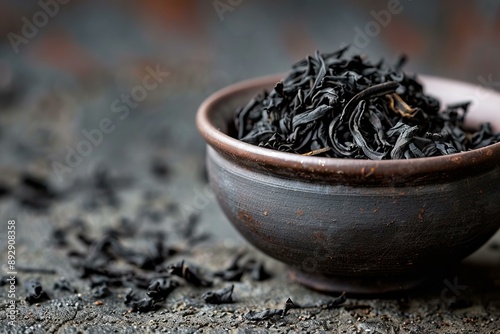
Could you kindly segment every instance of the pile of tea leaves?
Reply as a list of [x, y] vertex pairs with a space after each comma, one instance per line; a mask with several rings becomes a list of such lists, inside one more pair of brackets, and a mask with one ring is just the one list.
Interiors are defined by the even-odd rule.
[[383, 61], [372, 63], [360, 56], [344, 57], [347, 47], [333, 53], [325, 54], [316, 53], [314, 57], [309, 56], [293, 65], [291, 71], [286, 78], [276, 84], [273, 90], [256, 96], [235, 112], [236, 137], [244, 142], [263, 147], [292, 153], [330, 157], [380, 160], [385, 159], [405, 159], [445, 155], [484, 147], [500, 141], [500, 133], [494, 134], [489, 123], [483, 123], [478, 131], [471, 132], [464, 128], [464, 121], [470, 102], [449, 105], [440, 113], [440, 102], [435, 98], [425, 94], [422, 85], [415, 75], [406, 74], [402, 69], [407, 57], [401, 57], [393, 67]]

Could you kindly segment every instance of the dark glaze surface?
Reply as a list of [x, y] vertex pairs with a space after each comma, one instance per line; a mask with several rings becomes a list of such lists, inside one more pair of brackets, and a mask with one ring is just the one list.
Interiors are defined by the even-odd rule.
[[[402, 286], [413, 287], [428, 276], [435, 275], [473, 252], [489, 239], [500, 226], [500, 144], [473, 151], [443, 157], [390, 161], [373, 161], [308, 157], [269, 150], [242, 143], [223, 134], [236, 98], [229, 95], [248, 96], [248, 91], [267, 86], [277, 78], [271, 78], [240, 85], [217, 94], [202, 106], [198, 119], [198, 126], [209, 144], [207, 161], [211, 184], [226, 215], [240, 233], [255, 246], [267, 254], [287, 264], [297, 273], [291, 276], [303, 283], [322, 290], [345, 290], [362, 293], [372, 293], [396, 290]], [[454, 85], [463, 85], [439, 79], [425, 78], [426, 82], [452, 90]], [[470, 118], [475, 121], [481, 120], [484, 115], [473, 111]], [[222, 132], [217, 131], [207, 123], [212, 121]], [[500, 123], [500, 119], [495, 119], [495, 127]]]

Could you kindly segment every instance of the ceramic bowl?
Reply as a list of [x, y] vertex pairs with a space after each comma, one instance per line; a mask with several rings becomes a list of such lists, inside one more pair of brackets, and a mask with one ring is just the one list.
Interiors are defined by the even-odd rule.
[[[244, 143], [230, 136], [234, 133], [233, 116], [236, 108], [244, 104], [255, 94], [272, 88], [282, 76], [271, 76], [235, 84], [210, 96], [200, 107], [197, 116], [198, 129], [208, 144], [207, 165], [210, 183], [225, 214], [234, 227], [253, 245], [270, 256], [288, 265], [293, 279], [314, 289], [331, 292], [345, 291], [360, 294], [376, 294], [412, 288], [441, 274], [444, 269], [460, 261], [483, 245], [500, 227], [500, 143], [472, 151], [439, 157], [380, 161], [326, 158], [285, 153]], [[496, 131], [500, 131], [500, 95], [478, 86], [429, 76], [420, 76], [426, 91], [439, 98], [443, 104], [472, 100], [473, 104], [467, 118], [468, 125], [473, 126], [488, 120]]]

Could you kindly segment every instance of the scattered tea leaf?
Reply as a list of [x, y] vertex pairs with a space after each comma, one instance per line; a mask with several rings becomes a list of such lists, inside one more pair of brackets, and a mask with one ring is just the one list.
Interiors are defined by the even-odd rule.
[[196, 286], [201, 286], [208, 287], [212, 285], [212, 282], [206, 280], [202, 278], [184, 263], [184, 260], [183, 260], [175, 264], [170, 265], [168, 268], [169, 273], [182, 278], [188, 282]]
[[72, 293], [76, 293], [78, 292], [65, 277], [60, 277], [54, 284], [53, 288], [54, 290], [67, 291]]
[[285, 303], [284, 307], [281, 309], [269, 309], [262, 311], [257, 312], [255, 311], [251, 311], [244, 315], [245, 319], [252, 321], [261, 321], [269, 319], [275, 316], [283, 317], [287, 314], [290, 309], [302, 308], [296, 304], [289, 297]]
[[231, 285], [231, 286], [223, 288], [218, 290], [205, 292], [202, 296], [202, 298], [206, 303], [213, 304], [220, 304], [231, 303], [233, 302], [232, 295], [234, 287], [234, 285]]
[[275, 316], [282, 316], [283, 314], [283, 309], [265, 309], [267, 310], [256, 312], [258, 311], [250, 311], [244, 315], [244, 318], [251, 321], [261, 321], [269, 319]]
[[255, 281], [263, 281], [268, 279], [272, 277], [266, 270], [263, 263], [256, 262], [251, 268], [251, 278]]
[[137, 301], [131, 301], [130, 303], [131, 309], [132, 311], [143, 312], [143, 313], [153, 311], [159, 308], [159, 302], [156, 301], [152, 298], [148, 297]]
[[97, 299], [101, 299], [106, 297], [110, 295], [111, 293], [107, 285], [99, 285], [92, 290], [92, 296]]
[[153, 279], [147, 289], [147, 296], [157, 301], [165, 300], [168, 296], [175, 288], [180, 285], [176, 282], [167, 278], [157, 278]]
[[35, 279], [31, 279], [27, 281], [24, 283], [26, 295], [25, 299], [29, 304], [38, 303], [50, 299], [46, 292], [44, 291], [42, 286], [40, 282]]

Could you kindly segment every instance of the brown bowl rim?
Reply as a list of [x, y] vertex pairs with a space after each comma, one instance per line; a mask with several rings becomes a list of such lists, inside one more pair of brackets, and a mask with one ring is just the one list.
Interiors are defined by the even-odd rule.
[[[442, 156], [393, 160], [378, 160], [306, 156], [269, 149], [245, 143], [222, 132], [210, 123], [210, 116], [217, 111], [217, 106], [228, 97], [244, 91], [270, 87], [283, 78], [284, 74], [277, 74], [245, 80], [228, 86], [217, 91], [204, 100], [197, 111], [196, 122], [198, 130], [207, 143], [218, 152], [242, 164], [247, 163], [270, 167], [274, 170], [281, 168], [303, 175], [314, 173], [324, 174], [341, 173], [344, 177], [355, 176], [362, 176], [369, 172], [373, 174], [376, 170], [378, 177], [400, 175], [406, 178], [433, 173], [441, 173], [458, 172], [464, 169], [487, 165], [496, 166], [500, 164], [500, 143], [493, 144], [479, 149]], [[475, 87], [474, 85], [465, 82], [427, 75], [419, 75], [419, 79], [430, 80], [446, 81], [451, 84], [460, 84]]]

